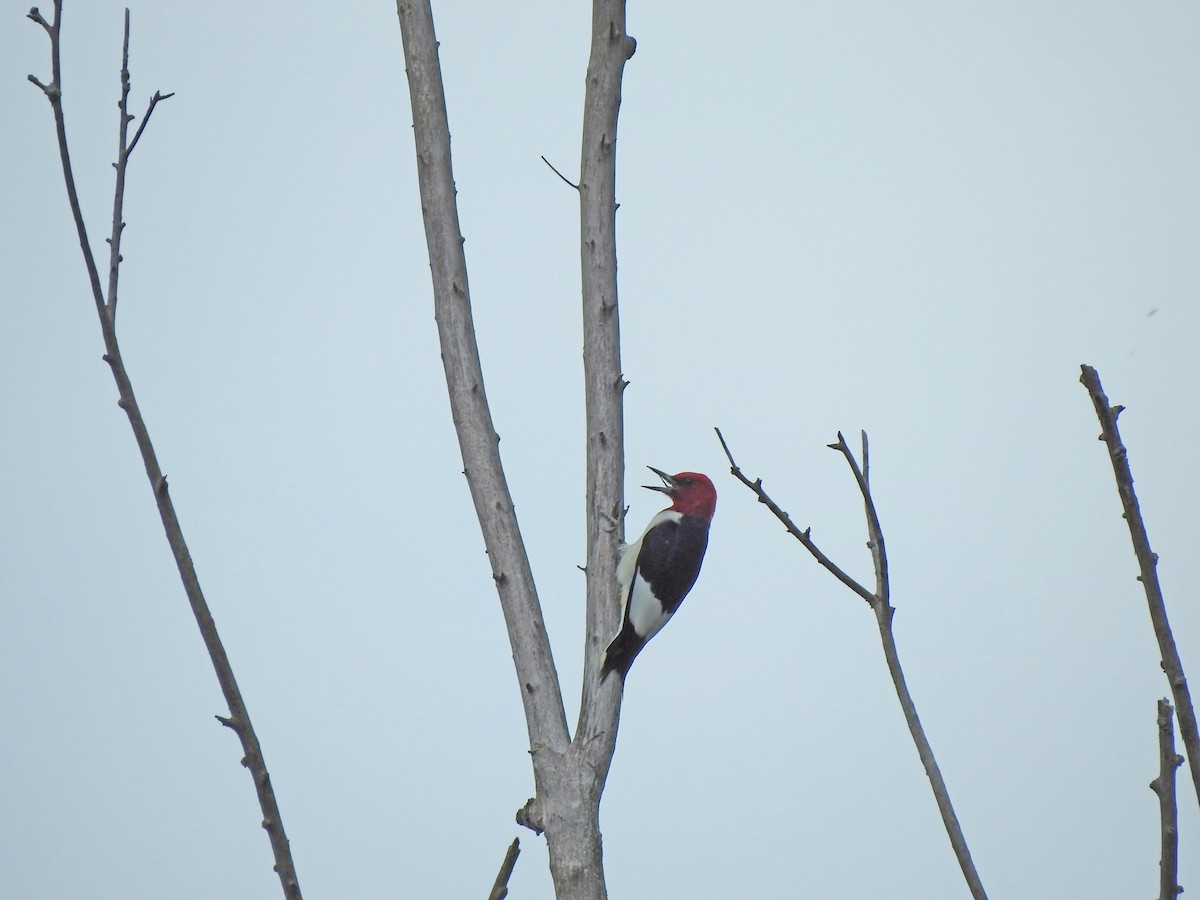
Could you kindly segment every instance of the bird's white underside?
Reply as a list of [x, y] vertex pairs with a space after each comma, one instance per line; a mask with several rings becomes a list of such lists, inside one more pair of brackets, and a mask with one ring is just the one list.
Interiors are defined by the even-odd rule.
[[669, 509], [660, 512], [650, 520], [646, 528], [636, 541], [622, 546], [617, 568], [617, 576], [621, 591], [622, 609], [621, 621], [623, 625], [627, 613], [638, 636], [649, 641], [671, 618], [651, 591], [649, 585], [637, 576], [636, 565], [645, 535], [656, 526], [667, 521], [681, 521], [682, 513]]

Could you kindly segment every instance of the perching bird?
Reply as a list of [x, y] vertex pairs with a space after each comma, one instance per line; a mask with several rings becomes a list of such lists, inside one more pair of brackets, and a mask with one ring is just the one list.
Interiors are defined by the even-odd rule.
[[655, 515], [640, 538], [621, 548], [617, 571], [622, 607], [621, 629], [606, 650], [601, 669], [601, 679], [616, 670], [624, 678], [638, 653], [675, 613], [697, 579], [706, 549], [710, 525], [716, 506], [716, 492], [710, 479], [701, 473], [685, 472], [672, 476], [652, 467], [648, 467], [663, 480], [664, 485], [645, 487], [668, 494], [672, 505]]

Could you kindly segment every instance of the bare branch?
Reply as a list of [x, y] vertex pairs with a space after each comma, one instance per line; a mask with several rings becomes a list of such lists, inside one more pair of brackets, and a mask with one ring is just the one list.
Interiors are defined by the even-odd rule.
[[519, 838], [515, 838], [507, 851], [496, 879], [489, 895], [489, 900], [504, 900], [508, 895], [508, 883], [513, 871], [520, 852]]
[[60, 5], [56, 5], [55, 25], [51, 26], [40, 13], [38, 7], [32, 7], [27, 15], [27, 17], [42, 26], [48, 33], [52, 34], [52, 28], [57, 28], [60, 12]]
[[636, 50], [636, 42], [626, 31], [625, 0], [593, 0], [590, 56], [586, 75], [579, 189], [581, 225], [581, 277], [583, 320], [586, 435], [586, 558], [587, 600], [583, 692], [575, 741], [586, 754], [602, 789], [614, 749], [622, 685], [617, 679], [598, 680], [603, 651], [620, 626], [620, 607], [615, 576], [619, 547], [624, 535], [623, 517], [624, 453], [623, 395], [626, 384], [621, 369], [616, 237], [616, 140], [624, 66]]
[[65, 128], [65, 121], [61, 99], [61, 0], [54, 0], [54, 25], [48, 25], [35, 6], [28, 16], [45, 28], [50, 39], [52, 77], [49, 85], [44, 84], [30, 74], [29, 80], [41, 88], [51, 105], [54, 117], [61, 165], [70, 208], [74, 221], [95, 303], [103, 324], [107, 320], [103, 291], [82, 213], [69, 153]]
[[47, 85], [40, 81], [36, 76], [29, 74], [27, 79], [42, 90], [45, 95], [52, 100], [57, 96], [57, 87], [51, 85]]
[[577, 191], [579, 190], [579, 186], [568, 179], [552, 164], [551, 164], [543, 154], [540, 158], [561, 180], [569, 186]]
[[[747, 477], [733, 459], [732, 453], [719, 428], [714, 428], [731, 467], [731, 474], [752, 491], [757, 496], [758, 500], [768, 508], [784, 526], [787, 531], [801, 543], [820, 564], [833, 574], [836, 578], [870, 604], [874, 602], [875, 596], [872, 592], [834, 563], [816, 544], [811, 538], [811, 527], [801, 530], [790, 517], [767, 493], [763, 487], [761, 478], [752, 480]], [[838, 449], [838, 444], [830, 444], [831, 448]]]
[[766, 494], [760, 478], [752, 481], [740, 471], [720, 430], [715, 430], [731, 466], [731, 473], [752, 491], [816, 559], [844, 584], [868, 601], [875, 614], [888, 668], [911, 735], [928, 778], [954, 852], [974, 900], [986, 900], [986, 894], [976, 869], [938, 764], [920, 721], [900, 663], [892, 627], [894, 609], [890, 604], [890, 583], [884, 537], [869, 485], [869, 447], [866, 431], [862, 432], [863, 463], [861, 468], [840, 431], [837, 441], [826, 446], [841, 453], [852, 471], [863, 498], [877, 586], [874, 594], [846, 574], [815, 547], [809, 536], [809, 529], [799, 530], [787, 514]]
[[565, 710], [540, 604], [500, 457], [497, 436], [488, 405], [473, 323], [463, 240], [459, 224], [451, 158], [449, 124], [432, 15], [428, 0], [398, 0], [397, 4], [412, 105], [421, 202], [432, 273], [435, 310], [449, 397], [463, 462], [508, 631], [526, 717], [530, 746], [565, 752], [569, 742]]
[[863, 497], [869, 537], [868, 546], [871, 551], [876, 577], [876, 586], [875, 599], [884, 606], [889, 605], [890, 587], [885, 541], [869, 485], [869, 444], [866, 432], [862, 430], [861, 435], [863, 463], [860, 469], [841, 432], [838, 432], [838, 442], [829, 446], [843, 454], [855, 478]]
[[[259, 742], [205, 598], [160, 466], [119, 349], [115, 327], [116, 276], [121, 259], [119, 249], [124, 188], [127, 124], [129, 14], [126, 10], [122, 71], [122, 94], [120, 104], [120, 148], [114, 197], [113, 236], [110, 240], [110, 303], [106, 304], [78, 198], [67, 142], [61, 98], [60, 29], [62, 0], [55, 0], [54, 24], [47, 28], [51, 42], [52, 90], [30, 77], [46, 94], [52, 105], [65, 184], [105, 343], [104, 361], [109, 365], [119, 392], [118, 407], [126, 411], [182, 582], [231, 715], [217, 719], [236, 733], [242, 745], [242, 764], [250, 770], [263, 815], [263, 827], [268, 833], [284, 895], [289, 900], [300, 900], [301, 894], [283, 823]], [[45, 27], [35, 8], [30, 17]]]
[[163, 94], [157, 90], [150, 100], [147, 109], [137, 130], [125, 153], [126, 158], [131, 155], [149, 122], [151, 116], [158, 103], [175, 96], [174, 92]]
[[108, 241], [110, 248], [109, 275], [106, 307], [110, 325], [115, 325], [119, 271], [121, 261], [120, 244], [125, 225], [123, 218], [123, 207], [128, 156], [127, 149], [128, 127], [132, 117], [128, 113], [128, 96], [131, 88], [129, 66], [130, 12], [126, 7], [124, 18], [121, 82], [121, 93], [119, 103], [119, 143], [117, 160], [114, 164], [116, 174], [111, 235]]
[[1152, 551], [1135, 490], [1127, 452], [1121, 440], [1117, 419], [1123, 407], [1110, 405], [1095, 369], [1083, 364], [1080, 380], [1090, 395], [1102, 430], [1100, 438], [1107, 446], [1140, 574], [1137, 579], [1142, 583], [1154, 632], [1160, 648], [1161, 666], [1167, 677], [1178, 716], [1180, 731], [1198, 801], [1200, 801], [1200, 733], [1187, 682], [1171, 629], [1157, 572], [1158, 555]]
[[1150, 784], [1150, 788], [1159, 797], [1161, 847], [1159, 900], [1173, 900], [1184, 890], [1178, 884], [1178, 824], [1176, 794], [1176, 770], [1184, 760], [1174, 750], [1173, 710], [1167, 698], [1157, 703], [1157, 720], [1159, 740], [1159, 774]]

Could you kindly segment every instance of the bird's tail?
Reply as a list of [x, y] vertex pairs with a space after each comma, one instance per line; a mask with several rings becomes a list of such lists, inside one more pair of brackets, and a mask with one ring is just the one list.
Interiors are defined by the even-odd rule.
[[642, 646], [641, 642], [629, 639], [624, 630], [610, 644], [605, 652], [601, 667], [600, 677], [602, 681], [612, 672], [618, 672], [623, 681]]

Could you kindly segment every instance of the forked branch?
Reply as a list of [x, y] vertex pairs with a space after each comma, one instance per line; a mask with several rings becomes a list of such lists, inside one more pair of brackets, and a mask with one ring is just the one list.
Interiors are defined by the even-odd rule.
[[986, 900], [986, 893], [977, 872], [938, 765], [919, 718], [900, 663], [892, 628], [894, 609], [890, 604], [890, 583], [885, 541], [871, 491], [869, 477], [869, 445], [865, 431], [861, 433], [862, 451], [861, 467], [840, 431], [836, 442], [827, 445], [842, 454], [851, 470], [863, 499], [867, 523], [868, 541], [874, 567], [876, 588], [872, 592], [847, 574], [819, 549], [811, 537], [811, 528], [800, 529], [763, 488], [761, 478], [750, 480], [737, 465], [720, 430], [715, 430], [731, 466], [733, 476], [746, 485], [818, 562], [849, 588], [869, 603], [875, 615], [889, 671], [908, 726], [929, 780], [949, 839], [973, 898]]
[[635, 44], [625, 33], [624, 0], [594, 0], [592, 42], [586, 83], [581, 177], [578, 186], [582, 221], [583, 315], [587, 457], [587, 635], [580, 721], [572, 741], [538, 598], [502, 468], [476, 344], [451, 160], [449, 126], [430, 0], [396, 0], [412, 106], [422, 211], [432, 273], [435, 311], [452, 412], [468, 480], [504, 614], [526, 716], [537, 794], [519, 813], [517, 821], [546, 836], [557, 896], [574, 900], [601, 900], [606, 896], [597, 809], [614, 747], [620, 696], [615, 679], [602, 687], [597, 675], [602, 648], [617, 628], [615, 571], [619, 532], [610, 525], [621, 509], [623, 462], [619, 336], [617, 324], [615, 230], [615, 138], [622, 69]]
[[758, 498], [784, 526], [786, 530], [802, 544], [816, 560], [846, 586], [871, 605], [875, 599], [875, 594], [843, 570], [822, 551], [811, 538], [811, 528], [799, 529], [787, 513], [764, 490], [761, 478], [752, 480], [746, 476], [734, 461], [730, 450], [719, 428], [714, 430], [731, 465], [731, 474], [752, 491]]
[[29, 80], [43, 90], [52, 107], [67, 194], [101, 326], [106, 351], [103, 357], [114, 377], [119, 395], [118, 406], [125, 411], [136, 439], [155, 500], [187, 596], [231, 714], [217, 719], [239, 737], [243, 752], [242, 764], [250, 770], [263, 815], [263, 827], [268, 833], [285, 898], [300, 900], [301, 894], [290, 849], [261, 748], [228, 659], [202, 591], [176, 512], [121, 354], [115, 328], [118, 271], [121, 262], [120, 241], [124, 226], [122, 215], [127, 161], [157, 101], [172, 95], [156, 94], [132, 144], [127, 141], [130, 118], [126, 107], [130, 81], [128, 68], [129, 14], [126, 10], [122, 62], [118, 160], [115, 164], [116, 172], [107, 299], [104, 293], [86, 229], [70, 160], [62, 102], [60, 52], [62, 3], [56, 0], [51, 24], [34, 7], [27, 16], [47, 30], [51, 46], [52, 81], [47, 86], [30, 74]]
[[1187, 681], [1169, 622], [1157, 573], [1158, 556], [1151, 548], [1135, 489], [1127, 452], [1120, 435], [1117, 420], [1124, 407], [1110, 405], [1095, 369], [1083, 364], [1080, 380], [1089, 393], [1102, 430], [1099, 439], [1106, 443], [1139, 570], [1138, 580], [1142, 583], [1154, 632], [1160, 648], [1161, 665], [1170, 686], [1195, 790], [1200, 802], [1200, 735]]

